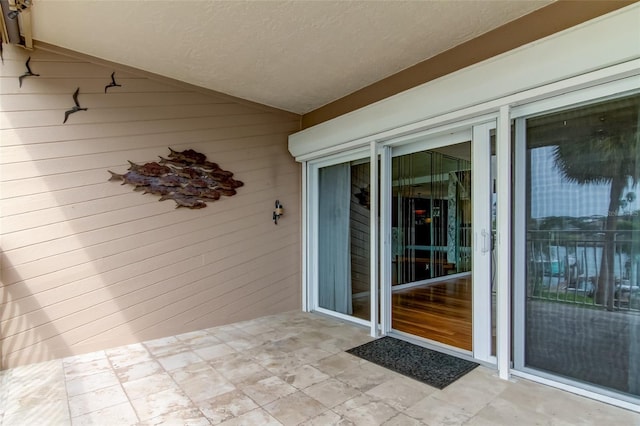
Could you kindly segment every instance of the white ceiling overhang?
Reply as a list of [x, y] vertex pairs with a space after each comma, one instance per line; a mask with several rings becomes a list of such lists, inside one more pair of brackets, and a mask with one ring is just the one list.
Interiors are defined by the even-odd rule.
[[33, 0], [32, 9], [33, 39], [245, 99], [300, 114], [304, 114], [549, 4], [551, 0], [469, 1], [144, 1], [89, 1]]

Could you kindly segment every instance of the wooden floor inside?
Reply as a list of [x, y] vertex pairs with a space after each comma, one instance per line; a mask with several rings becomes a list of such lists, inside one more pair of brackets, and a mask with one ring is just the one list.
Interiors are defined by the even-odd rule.
[[392, 328], [401, 331], [442, 343], [466, 350], [472, 351], [472, 292], [471, 275], [466, 277], [454, 278], [438, 283], [410, 288], [393, 292], [392, 299]]

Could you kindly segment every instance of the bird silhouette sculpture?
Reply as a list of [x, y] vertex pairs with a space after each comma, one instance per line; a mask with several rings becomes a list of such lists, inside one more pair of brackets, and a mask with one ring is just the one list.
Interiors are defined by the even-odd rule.
[[74, 93], [73, 96], [75, 106], [71, 107], [73, 108], [65, 112], [65, 117], [63, 123], [63, 124], [66, 123], [67, 119], [68, 119], [69, 115], [79, 111], [85, 111], [89, 109], [80, 107], [78, 100], [79, 88], [79, 86]]
[[30, 56], [27, 60], [25, 65], [26, 65], [27, 70], [23, 75], [19, 76], [19, 84], [20, 88], [22, 86], [22, 82], [24, 78], [32, 76], [40, 76], [40, 74], [37, 74], [33, 73], [30, 67], [30, 58], [31, 60]]
[[105, 87], [104, 92], [107, 93], [107, 90], [112, 87], [122, 87], [122, 85], [116, 83], [114, 75], [115, 75], [115, 73], [114, 71], [111, 75], [111, 83], [110, 83], [106, 86]]

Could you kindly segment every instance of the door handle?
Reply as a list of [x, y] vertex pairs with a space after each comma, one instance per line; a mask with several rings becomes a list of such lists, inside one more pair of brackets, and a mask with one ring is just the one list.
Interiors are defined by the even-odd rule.
[[482, 241], [483, 241], [482, 246], [481, 253], [486, 253], [490, 251], [491, 249], [491, 242], [490, 233], [484, 229], [481, 231]]

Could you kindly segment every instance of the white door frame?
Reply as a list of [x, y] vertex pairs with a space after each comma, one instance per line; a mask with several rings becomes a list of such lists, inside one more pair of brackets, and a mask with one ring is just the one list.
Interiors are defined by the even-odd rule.
[[490, 363], [495, 364], [495, 358], [491, 354], [492, 332], [491, 316], [492, 304], [492, 287], [491, 289], [493, 244], [491, 216], [492, 193], [491, 170], [491, 156], [490, 131], [496, 129], [496, 120], [479, 125], [473, 127], [472, 150], [472, 202], [473, 256], [472, 261], [473, 303], [472, 328], [473, 354], [476, 359]]
[[302, 252], [305, 257], [303, 262], [304, 280], [303, 286], [307, 288], [304, 295], [303, 306], [306, 300], [306, 310], [319, 312], [365, 326], [372, 326], [374, 322], [329, 310], [319, 306], [318, 269], [318, 251], [316, 243], [318, 239], [318, 220], [319, 194], [317, 189], [319, 181], [319, 169], [324, 167], [357, 160], [367, 159], [368, 150], [362, 148], [331, 155], [314, 161], [306, 162], [305, 196], [307, 208], [303, 215], [303, 219], [306, 247]]
[[[491, 154], [490, 131], [496, 128], [496, 117], [492, 116], [479, 118], [473, 121], [456, 123], [437, 129], [405, 135], [384, 141], [380, 151], [381, 165], [380, 229], [380, 272], [381, 316], [380, 329], [382, 336], [392, 332], [391, 321], [392, 302], [391, 297], [391, 157], [471, 141], [473, 234], [472, 241], [473, 259], [472, 263], [473, 285], [473, 329], [473, 358], [495, 365], [497, 359], [491, 355], [491, 207], [490, 160]], [[440, 346], [444, 349], [458, 350], [449, 346], [433, 342], [433, 346]], [[486, 208], [477, 208], [483, 204]]]

